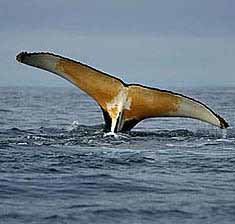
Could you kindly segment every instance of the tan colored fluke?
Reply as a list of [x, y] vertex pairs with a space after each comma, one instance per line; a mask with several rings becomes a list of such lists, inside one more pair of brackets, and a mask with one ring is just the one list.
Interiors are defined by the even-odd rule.
[[228, 128], [228, 123], [204, 104], [191, 98], [175, 93], [169, 91], [152, 88], [136, 84], [125, 84], [122, 80], [95, 69], [89, 66], [61, 56], [50, 53], [33, 53], [21, 52], [16, 58], [19, 62], [52, 72], [71, 82], [96, 100], [103, 112], [107, 131], [113, 132], [124, 131], [128, 131], [132, 128], [139, 122], [144, 119], [152, 117], [187, 117], [197, 119], [222, 128]]

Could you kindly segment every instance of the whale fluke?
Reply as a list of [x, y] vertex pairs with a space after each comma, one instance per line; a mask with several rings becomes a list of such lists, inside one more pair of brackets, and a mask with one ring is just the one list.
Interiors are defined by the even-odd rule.
[[184, 117], [196, 119], [206, 122], [221, 128], [226, 128], [230, 125], [221, 117], [204, 104], [192, 98], [176, 93], [170, 91], [153, 88], [137, 84], [127, 84], [115, 77], [95, 69], [87, 65], [55, 54], [42, 52], [40, 53], [32, 53], [22, 52], [16, 56], [17, 61], [35, 67], [54, 73], [69, 81], [92, 97], [99, 105], [103, 112], [106, 128], [107, 130], [112, 132], [127, 131], [131, 130], [135, 125], [146, 118], [157, 117]]

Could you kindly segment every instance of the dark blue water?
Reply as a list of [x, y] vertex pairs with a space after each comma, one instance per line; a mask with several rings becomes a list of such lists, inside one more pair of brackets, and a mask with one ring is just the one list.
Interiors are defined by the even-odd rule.
[[147, 120], [138, 125], [131, 133], [121, 136], [117, 139], [110, 137], [104, 137], [102, 126], [103, 119], [100, 110], [92, 100], [75, 88], [14, 88], [0, 88], [0, 223], [49, 223], [162, 223], [235, 223], [235, 118], [235, 88], [200, 88], [175, 90], [205, 102], [227, 119], [231, 126], [225, 134], [216, 128], [198, 121], [187, 119], [153, 119]]

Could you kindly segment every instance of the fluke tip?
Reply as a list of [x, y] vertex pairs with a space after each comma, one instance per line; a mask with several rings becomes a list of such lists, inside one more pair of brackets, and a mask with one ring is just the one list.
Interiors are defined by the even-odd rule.
[[25, 57], [28, 53], [26, 52], [22, 52], [20, 53], [16, 56], [16, 60], [19, 62], [22, 62]]
[[218, 116], [218, 117], [220, 121], [220, 127], [221, 129], [225, 129], [229, 127], [229, 125], [222, 117]]

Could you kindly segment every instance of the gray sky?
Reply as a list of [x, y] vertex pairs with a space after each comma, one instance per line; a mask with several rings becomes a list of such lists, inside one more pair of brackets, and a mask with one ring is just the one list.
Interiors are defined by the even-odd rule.
[[49, 51], [75, 59], [117, 76], [128, 82], [136, 82], [156, 87], [208, 85], [235, 85], [235, 65], [234, 61], [235, 51], [235, 0], [179, 0], [175, 1], [169, 0], [148, 0], [144, 1], [104, 0], [55, 0], [51, 1], [43, 0], [0, 0], [0, 41], [1, 45], [0, 60], [1, 71], [0, 76], [0, 86], [15, 85], [25, 85], [70, 86], [67, 82], [51, 74], [15, 63], [15, 54], [21, 51]]

